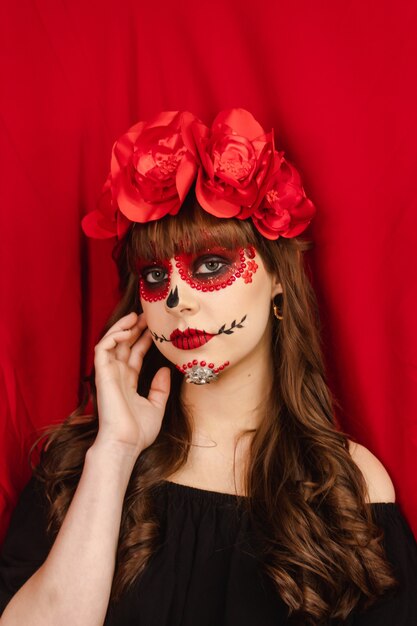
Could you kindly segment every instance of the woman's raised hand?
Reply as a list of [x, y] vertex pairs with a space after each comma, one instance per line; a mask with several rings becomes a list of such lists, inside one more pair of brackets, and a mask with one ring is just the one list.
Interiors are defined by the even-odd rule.
[[168, 368], [161, 368], [155, 375], [147, 398], [140, 396], [137, 392], [138, 377], [142, 366], [143, 359], [152, 342], [151, 335], [142, 316], [132, 312], [119, 320], [112, 326], [95, 347], [95, 378], [97, 394], [97, 403], [99, 418], [99, 428], [96, 443], [104, 442], [118, 445], [137, 456], [144, 449], [153, 443], [159, 433], [170, 388], [170, 372]]

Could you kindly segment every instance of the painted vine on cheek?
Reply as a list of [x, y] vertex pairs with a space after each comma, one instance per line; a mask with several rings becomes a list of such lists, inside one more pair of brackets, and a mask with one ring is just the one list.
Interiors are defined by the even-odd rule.
[[[139, 277], [139, 291], [141, 299], [142, 299], [148, 302], [156, 302], [165, 299], [169, 293], [170, 285], [170, 278], [173, 270], [172, 265], [169, 260], [161, 261], [158, 260], [151, 263], [144, 261], [139, 261], [137, 265], [137, 269]], [[149, 277], [154, 278], [154, 281], [150, 281]], [[157, 275], [162, 273], [162, 277]], [[164, 278], [164, 273], [167, 276]]]
[[159, 335], [154, 331], [150, 329], [151, 334], [155, 341], [161, 343], [166, 342], [170, 342], [177, 348], [183, 350], [191, 350], [202, 346], [215, 337], [222, 334], [227, 335], [231, 335], [238, 329], [243, 328], [247, 315], [245, 314], [239, 322], [234, 319], [228, 327], [225, 323], [214, 333], [209, 333], [204, 330], [194, 329], [196, 328], [188, 328], [183, 331], [179, 329], [172, 330], [169, 340], [164, 334]]

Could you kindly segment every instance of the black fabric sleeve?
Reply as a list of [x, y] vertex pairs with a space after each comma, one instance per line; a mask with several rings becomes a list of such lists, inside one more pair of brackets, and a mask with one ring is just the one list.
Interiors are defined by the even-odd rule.
[[42, 564], [46, 558], [53, 542], [46, 532], [47, 522], [47, 501], [41, 484], [32, 477], [21, 494], [20, 498], [11, 518], [9, 528], [0, 555], [0, 616], [11, 598]]
[[387, 556], [392, 565], [399, 584], [398, 590], [389, 594], [367, 611], [361, 614], [356, 615], [348, 623], [352, 626], [417, 626], [417, 543], [409, 526], [402, 514], [397, 504], [393, 503], [372, 504], [375, 522], [384, 530], [384, 544]]
[[[399, 582], [399, 589], [380, 600], [375, 606], [361, 614], [354, 612], [345, 623], [349, 626], [417, 626], [417, 544], [407, 523], [396, 504], [373, 504], [372, 508], [376, 523], [384, 530], [384, 543], [388, 559], [392, 563], [395, 574]], [[0, 557], [0, 615], [11, 598], [18, 590], [42, 564], [46, 558], [54, 540], [46, 534], [48, 505], [41, 484], [32, 478], [22, 493], [17, 506], [13, 514], [8, 532]]]

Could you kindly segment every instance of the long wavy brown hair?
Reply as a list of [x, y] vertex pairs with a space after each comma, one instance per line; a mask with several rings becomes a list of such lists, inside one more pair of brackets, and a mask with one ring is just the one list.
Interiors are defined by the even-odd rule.
[[[382, 532], [374, 523], [363, 476], [350, 456], [347, 436], [337, 426], [334, 414], [335, 401], [326, 385], [317, 305], [310, 282], [306, 274], [303, 254], [311, 244], [298, 238], [269, 241], [263, 238], [249, 221], [216, 218], [202, 211], [191, 193], [178, 215], [132, 228], [115, 249], [114, 257], [118, 264], [122, 297], [102, 334], [121, 317], [133, 310], [141, 311], [135, 262], [136, 258], [171, 258], [184, 245], [193, 252], [202, 249], [209, 235], [214, 244], [230, 247], [253, 245], [261, 256], [268, 271], [278, 276], [282, 286], [282, 322], [274, 318], [271, 357], [274, 378], [270, 397], [265, 399], [259, 427], [252, 431], [244, 480], [245, 502], [255, 533], [263, 566], [288, 608], [292, 623], [319, 625], [331, 619], [344, 620], [353, 609], [366, 609], [380, 596], [395, 588], [396, 583], [382, 546]], [[158, 351], [153, 344], [145, 359], [138, 385], [139, 393], [146, 394], [155, 371], [162, 365], [168, 365], [172, 372], [171, 391], [160, 433], [154, 443], [142, 452], [137, 460], [125, 495], [111, 599], [117, 600], [141, 574], [160, 541], [159, 524], [153, 508], [154, 489], [186, 463], [192, 440], [191, 422], [181, 402], [182, 375]], [[37, 475], [45, 484], [50, 506], [50, 531], [57, 532], [63, 520], [81, 475], [86, 452], [96, 437], [98, 426], [93, 371], [90, 380], [91, 394], [95, 408], [93, 414], [85, 415], [86, 400], [58, 429], [53, 430], [42, 453]]]

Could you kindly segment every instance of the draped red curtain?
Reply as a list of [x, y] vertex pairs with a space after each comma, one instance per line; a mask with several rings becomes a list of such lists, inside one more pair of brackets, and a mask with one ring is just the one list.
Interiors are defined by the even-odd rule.
[[417, 309], [417, 178], [417, 93], [415, 75], [417, 52], [417, 5], [411, 0], [372, 2], [295, 1], [267, 0], [260, 3], [238, 0], [138, 2], [134, 0], [26, 0], [1, 3], [0, 150], [1, 227], [0, 426], [0, 533], [4, 533], [18, 495], [29, 476], [28, 449], [44, 426], [62, 421], [78, 405], [81, 378], [89, 369], [97, 336], [118, 297], [116, 274], [110, 256], [112, 242], [87, 242], [80, 229], [80, 218], [93, 208], [107, 173], [112, 142], [132, 124], [161, 110], [190, 110], [209, 125], [218, 111], [232, 106], [249, 109], [265, 128], [275, 127], [278, 145], [297, 166], [319, 213], [308, 233], [315, 243], [310, 262], [313, 282], [319, 298], [330, 384], [342, 407], [338, 415], [344, 429], [381, 458], [394, 480], [398, 499], [410, 523], [417, 531], [417, 493], [415, 487], [417, 448], [417, 331], [415, 322]]

